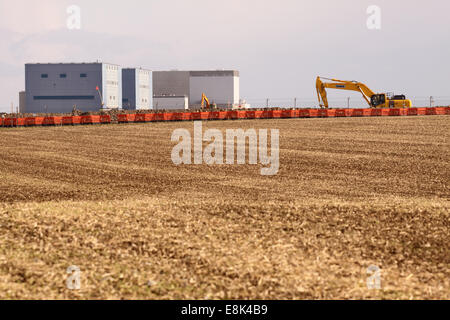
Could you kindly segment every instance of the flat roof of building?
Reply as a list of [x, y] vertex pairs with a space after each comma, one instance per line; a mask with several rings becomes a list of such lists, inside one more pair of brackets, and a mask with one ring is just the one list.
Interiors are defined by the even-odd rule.
[[79, 63], [73, 62], [69, 63], [27, 63], [24, 65], [88, 65], [105, 64], [117, 66], [121, 66], [120, 65], [106, 62], [81, 62]]
[[238, 77], [240, 76], [239, 71], [235, 70], [210, 70], [196, 71], [176, 70], [171, 70], [167, 71], [152, 71], [155, 73], [162, 73], [181, 72], [185, 73], [189, 72], [190, 76], [194, 77], [223, 76], [233, 76]]
[[162, 98], [188, 98], [188, 96], [184, 95], [154, 95], [153, 98], [161, 99]]
[[122, 70], [139, 70], [148, 71], [152, 71], [151, 69], [141, 68], [143, 67], [129, 68], [130, 67], [124, 68], [122, 66]]

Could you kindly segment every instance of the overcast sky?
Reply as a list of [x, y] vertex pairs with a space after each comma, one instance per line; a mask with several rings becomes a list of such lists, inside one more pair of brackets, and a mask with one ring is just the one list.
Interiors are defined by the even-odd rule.
[[[10, 110], [10, 102], [18, 103], [18, 92], [24, 89], [24, 64], [31, 62], [92, 62], [98, 59], [128, 67], [140, 66], [154, 70], [235, 69], [241, 71], [241, 97], [253, 103], [269, 98], [279, 102], [297, 97], [301, 103], [315, 104], [315, 79], [317, 75], [362, 81], [375, 91], [402, 93], [420, 100], [432, 95], [450, 104], [450, 0], [370, 0], [331, 0], [311, 1], [289, 0], [268, 1], [262, 0], [129, 0], [125, 1], [87, 0], [0, 0], [0, 111]], [[67, 29], [67, 8], [70, 4], [81, 7], [81, 30]], [[369, 30], [366, 23], [369, 16], [366, 11], [371, 4], [381, 7], [381, 30]], [[330, 97], [345, 100], [349, 93], [334, 91]], [[351, 95], [355, 102], [360, 95]]]

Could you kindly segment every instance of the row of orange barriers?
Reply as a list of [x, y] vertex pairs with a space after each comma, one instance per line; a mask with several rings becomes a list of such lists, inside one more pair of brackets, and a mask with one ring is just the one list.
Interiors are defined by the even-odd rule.
[[202, 112], [180, 113], [133, 114], [128, 114], [118, 115], [118, 123], [138, 123], [153, 122], [176, 121], [216, 120], [234, 120], [257, 119], [275, 119], [298, 118], [342, 117], [356, 117], [379, 116], [402, 116], [425, 115], [446, 115], [450, 114], [450, 107], [440, 107], [436, 108], [422, 108], [388, 109], [309, 109], [279, 110], [225, 111]]
[[111, 124], [111, 117], [108, 115], [92, 115], [90, 116], [64, 116], [38, 117], [16, 118], [0, 118], [0, 127], [16, 127], [47, 126], [70, 125], [104, 124]]
[[[117, 119], [118, 123], [137, 123], [179, 121], [214, 120], [234, 120], [257, 119], [278, 119], [301, 118], [353, 117], [386, 116], [405, 116], [428, 115], [450, 115], [450, 107], [436, 107], [434, 108], [416, 108], [394, 109], [321, 109], [265, 110], [231, 111], [196, 112], [170, 113], [132, 114], [119, 114]], [[112, 122], [110, 115], [91, 115], [89, 116], [63, 116], [16, 118], [0, 118], [0, 127], [6, 127], [48, 126], [67, 125], [109, 124]]]

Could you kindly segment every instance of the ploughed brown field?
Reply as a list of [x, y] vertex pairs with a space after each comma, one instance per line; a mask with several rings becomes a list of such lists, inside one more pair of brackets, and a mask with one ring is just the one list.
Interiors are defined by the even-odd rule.
[[[450, 217], [449, 213], [450, 149], [449, 144], [450, 122], [448, 116], [314, 119], [204, 122], [204, 128], [280, 129], [280, 170], [277, 176], [260, 176], [261, 165], [189, 165], [175, 166], [171, 159], [171, 133], [178, 128], [193, 130], [193, 123], [174, 123], [14, 129], [0, 129], [0, 298], [53, 299], [173, 299], [356, 299], [361, 298], [450, 299]], [[81, 291], [71, 291], [66, 288], [67, 268], [74, 265], [81, 269]], [[381, 290], [369, 290], [366, 283], [370, 264], [381, 268]]]

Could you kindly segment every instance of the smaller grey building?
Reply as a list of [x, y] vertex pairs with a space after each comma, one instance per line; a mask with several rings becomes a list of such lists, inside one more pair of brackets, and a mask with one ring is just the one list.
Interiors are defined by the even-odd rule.
[[153, 91], [155, 96], [187, 96], [189, 100], [189, 107], [194, 109], [200, 107], [203, 93], [207, 96], [211, 103], [215, 103], [222, 108], [229, 108], [239, 106], [240, 102], [240, 75], [238, 71], [232, 70], [214, 70], [212, 71], [157, 71], [153, 72]]
[[26, 93], [25, 91], [21, 91], [20, 93], [19, 91], [19, 113], [26, 113]]
[[152, 71], [143, 69], [131, 68], [122, 69], [122, 107], [126, 110], [153, 110], [153, 78]]
[[186, 96], [154, 96], [154, 110], [158, 111], [159, 110], [188, 110], [189, 108], [188, 97]]

